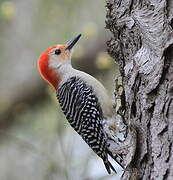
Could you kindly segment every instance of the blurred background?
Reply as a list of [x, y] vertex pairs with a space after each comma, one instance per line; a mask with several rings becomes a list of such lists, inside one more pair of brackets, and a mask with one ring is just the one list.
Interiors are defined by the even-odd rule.
[[45, 83], [40, 77], [37, 70], [37, 59], [39, 55], [43, 50], [51, 45], [59, 43], [64, 43], [79, 33], [82, 33], [82, 37], [76, 46], [73, 56], [73, 66], [94, 76], [101, 81], [108, 90], [111, 98], [113, 94], [114, 78], [118, 73], [117, 66], [109, 56], [106, 51], [106, 42], [110, 37], [109, 32], [104, 29], [105, 23], [106, 10], [104, 1], [96, 0], [21, 0], [0, 0], [0, 180], [98, 180], [105, 180], [118, 179], [122, 172], [118, 166], [114, 165], [119, 172], [118, 175], [113, 174], [108, 176], [101, 159], [97, 157], [77, 134], [72, 129], [63, 115], [57, 102], [54, 90]]

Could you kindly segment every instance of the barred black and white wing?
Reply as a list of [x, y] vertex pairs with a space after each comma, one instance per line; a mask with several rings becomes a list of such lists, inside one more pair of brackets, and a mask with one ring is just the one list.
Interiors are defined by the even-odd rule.
[[70, 124], [75, 130], [83, 139], [93, 150], [98, 156], [102, 158], [108, 172], [108, 173], [112, 173], [111, 172], [110, 168], [116, 172], [112, 165], [111, 164], [108, 160], [107, 147], [107, 138], [103, 130], [102, 122], [103, 118], [103, 114], [99, 104], [98, 100], [93, 91], [92, 87], [86, 85], [84, 81], [77, 77], [71, 77], [57, 89], [57, 97], [59, 101], [61, 107], [67, 119]]

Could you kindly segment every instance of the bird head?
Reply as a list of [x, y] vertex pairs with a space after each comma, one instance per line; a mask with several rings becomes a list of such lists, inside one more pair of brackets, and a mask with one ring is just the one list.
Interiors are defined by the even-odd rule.
[[72, 50], [73, 46], [74, 46], [81, 36], [81, 34], [79, 34], [79, 35], [69, 41], [65, 44], [62, 44], [54, 45], [48, 48], [44, 51], [41, 54], [38, 59], [37, 63], [39, 72], [43, 79], [49, 83], [49, 84], [55, 88], [56, 88], [61, 80], [59, 74], [58, 75], [58, 70], [62, 65], [67, 64], [71, 64], [71, 60]]

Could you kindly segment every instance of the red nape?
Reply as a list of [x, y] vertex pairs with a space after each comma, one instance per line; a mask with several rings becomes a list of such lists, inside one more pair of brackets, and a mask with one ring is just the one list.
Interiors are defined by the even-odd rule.
[[44, 51], [41, 54], [38, 59], [37, 63], [38, 69], [40, 73], [40, 74], [45, 81], [46, 81], [52, 86], [56, 89], [60, 81], [60, 79], [58, 75], [53, 69], [49, 68], [48, 63], [49, 59], [49, 55], [48, 54], [51, 49], [56, 48], [56, 45], [52, 46], [48, 48]]

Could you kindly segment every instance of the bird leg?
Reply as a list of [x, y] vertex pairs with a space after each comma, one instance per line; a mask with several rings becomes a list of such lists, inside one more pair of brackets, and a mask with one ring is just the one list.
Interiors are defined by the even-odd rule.
[[133, 160], [136, 148], [136, 132], [135, 128], [131, 125], [127, 126], [124, 124], [122, 119], [120, 115], [117, 115], [111, 119], [107, 120], [104, 121], [104, 125], [103, 125], [105, 133], [107, 134], [108, 140], [108, 148], [114, 157], [116, 157], [116, 161], [121, 164], [125, 168], [127, 168]]

